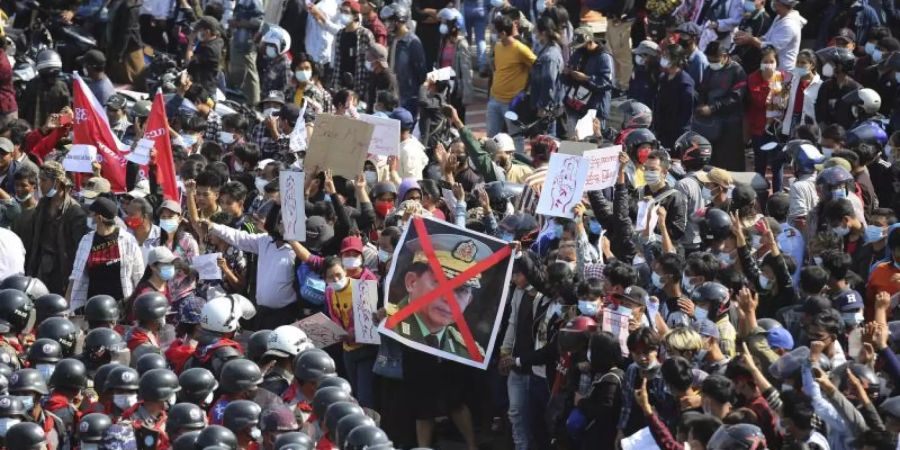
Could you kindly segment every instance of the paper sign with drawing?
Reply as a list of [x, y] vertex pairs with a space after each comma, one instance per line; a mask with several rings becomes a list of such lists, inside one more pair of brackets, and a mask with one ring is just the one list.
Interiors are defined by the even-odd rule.
[[279, 175], [279, 183], [281, 195], [282, 215], [282, 222], [284, 226], [284, 239], [303, 241], [306, 239], [306, 231], [305, 224], [306, 220], [305, 211], [305, 197], [304, 193], [305, 173], [294, 171], [281, 171]]
[[588, 169], [588, 165], [586, 159], [580, 156], [557, 154], [553, 154], [550, 160], [548, 170], [537, 207], [536, 213], [555, 217], [574, 218], [572, 208], [581, 201]]
[[374, 320], [374, 315], [378, 308], [378, 283], [374, 280], [362, 280], [351, 279], [353, 311], [353, 325], [355, 342], [363, 344], [380, 344], [380, 336], [377, 329], [378, 324]]
[[347, 334], [345, 330], [338, 325], [323, 313], [316, 313], [297, 322], [293, 325], [304, 331], [309, 339], [314, 344], [316, 348], [324, 348], [342, 341]]

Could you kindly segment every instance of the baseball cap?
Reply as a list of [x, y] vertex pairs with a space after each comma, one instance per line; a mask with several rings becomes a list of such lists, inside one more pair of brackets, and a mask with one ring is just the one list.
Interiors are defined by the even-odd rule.
[[807, 298], [801, 305], [797, 307], [797, 311], [799, 312], [813, 315], [831, 309], [831, 303], [826, 297], [815, 295]]
[[660, 51], [660, 47], [656, 42], [649, 40], [644, 40], [639, 43], [640, 44], [631, 51], [637, 55], [658, 55]]
[[333, 237], [334, 233], [333, 228], [329, 226], [323, 217], [319, 216], [313, 216], [306, 219], [306, 239], [304, 243], [305, 246], [313, 250], [318, 250], [322, 245]]
[[167, 248], [163, 246], [157, 246], [150, 250], [147, 257], [147, 266], [157, 263], [172, 263], [176, 258], [172, 251]]
[[512, 137], [505, 133], [499, 133], [492, 138], [492, 139], [495, 144], [496, 143], [498, 151], [513, 152], [516, 150], [514, 141], [513, 141]]
[[588, 43], [594, 41], [594, 36], [592, 31], [589, 27], [583, 26], [575, 29], [572, 39], [571, 48], [576, 49], [582, 47]]
[[81, 192], [81, 196], [84, 198], [91, 199], [95, 198], [101, 194], [108, 193], [111, 191], [111, 185], [109, 181], [101, 177], [90, 177], [85, 183]]
[[638, 286], [628, 286], [622, 294], [613, 294], [613, 298], [618, 300], [640, 305], [642, 306], [646, 306], [648, 297], [647, 291]]
[[107, 61], [105, 55], [98, 50], [94, 49], [89, 51], [80, 57], [78, 58], [78, 62], [86, 66], [91, 67], [98, 67], [102, 68], [105, 67]]
[[197, 30], [204, 29], [218, 33], [221, 28], [219, 21], [215, 18], [211, 16], [202, 16], [194, 25], [194, 29]]
[[705, 337], [712, 337], [716, 339], [720, 339], [720, 334], [718, 328], [715, 323], [708, 319], [703, 319], [694, 322], [692, 328], [702, 336]]
[[187, 324], [200, 324], [202, 309], [206, 302], [203, 298], [191, 295], [183, 299], [179, 305], [178, 312], [179, 322]]
[[832, 300], [832, 306], [839, 311], [843, 313], [846, 312], [850, 312], [862, 310], [864, 306], [861, 295], [855, 291], [848, 289], [837, 294]]
[[125, 108], [127, 104], [127, 99], [123, 96], [119, 94], [114, 94], [107, 99], [105, 106], [110, 109], [121, 110]]
[[835, 42], [842, 41], [844, 45], [854, 43], [856, 42], [856, 35], [852, 29], [846, 28], [841, 28], [838, 32], [834, 37]]
[[712, 183], [721, 186], [731, 186], [734, 182], [730, 172], [726, 170], [718, 168], [713, 168], [707, 172], [698, 171], [696, 174], [696, 178], [703, 183]]
[[117, 212], [117, 207], [114, 201], [104, 197], [100, 197], [89, 206], [89, 211], [90, 211], [99, 215], [105, 219], [110, 220], [115, 219]]
[[361, 238], [357, 236], [348, 236], [343, 239], [341, 243], [340, 253], [344, 253], [350, 251], [356, 251], [362, 254], [363, 250], [363, 246]]
[[344, 0], [342, 4], [342, 6], [348, 6], [353, 13], [358, 14], [361, 12], [361, 7], [358, 1], [354, 0]]
[[4, 137], [0, 137], [0, 152], [6, 153], [10, 153], [14, 151], [14, 145], [9, 139]]
[[286, 406], [278, 406], [268, 410], [262, 415], [260, 427], [262, 431], [295, 431], [300, 429], [292, 410]]
[[696, 23], [688, 21], [690, 22], [685, 22], [681, 24], [677, 27], [675, 31], [681, 34], [686, 34], [691, 36], [696, 37], [700, 35], [701, 31], [700, 27]]
[[159, 207], [157, 211], [160, 212], [164, 209], [168, 210], [174, 213], [181, 215], [182, 211], [180, 204], [170, 199], [166, 199], [168, 200], [163, 201]]
[[782, 327], [774, 328], [767, 332], [767, 340], [770, 347], [774, 349], [792, 350], [794, 346], [793, 338], [788, 330]]
[[273, 159], [268, 158], [266, 159], [260, 160], [257, 165], [257, 170], [263, 170], [270, 163], [275, 162], [275, 160]]
[[401, 107], [397, 107], [390, 113], [389, 117], [396, 120], [400, 121], [402, 131], [403, 130], [412, 130], [415, 122], [411, 113], [406, 109]]
[[284, 106], [285, 100], [285, 96], [283, 92], [279, 90], [272, 90], [267, 93], [265, 98], [262, 99], [260, 103], [277, 103]]
[[288, 103], [283, 105], [279, 111], [275, 115], [275, 116], [285, 120], [292, 124], [294, 124], [298, 119], [300, 115], [300, 111], [298, 106], [292, 103]]
[[40, 173], [41, 176], [46, 179], [61, 181], [66, 181], [65, 170], [60, 162], [56, 161], [48, 161], [41, 166]]

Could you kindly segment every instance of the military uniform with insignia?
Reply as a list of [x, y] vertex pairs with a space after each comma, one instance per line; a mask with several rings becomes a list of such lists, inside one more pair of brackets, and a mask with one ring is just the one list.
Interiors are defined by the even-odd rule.
[[[435, 256], [441, 267], [447, 280], [450, 280], [492, 254], [490, 248], [485, 244], [467, 237], [453, 234], [435, 234], [430, 236]], [[472, 359], [461, 332], [456, 324], [450, 324], [435, 332], [430, 331], [420, 316], [421, 309], [397, 324], [393, 331], [410, 340], [430, 346], [466, 359]], [[413, 263], [421, 262], [429, 264], [428, 259], [421, 247], [421, 239], [414, 239], [405, 244], [406, 248], [414, 252]], [[395, 304], [388, 303], [386, 310], [389, 316], [406, 307], [412, 300], [408, 296]], [[479, 274], [469, 279], [461, 286], [474, 290], [481, 287]], [[484, 349], [476, 342], [480, 355], [484, 357]], [[473, 300], [476, 293], [472, 292]], [[456, 295], [451, 292], [450, 296]]]

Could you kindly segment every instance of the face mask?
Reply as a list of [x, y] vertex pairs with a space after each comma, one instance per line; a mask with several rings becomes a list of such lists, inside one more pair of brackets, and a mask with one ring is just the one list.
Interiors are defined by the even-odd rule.
[[841, 314], [843, 320], [846, 326], [856, 326], [864, 321], [863, 311], [859, 310], [854, 312], [845, 312]]
[[240, 162], [236, 160], [232, 162], [232, 167], [235, 173], [243, 173], [244, 171], [244, 167], [241, 162]]
[[170, 218], [166, 219], [160, 219], [159, 227], [168, 233], [173, 233], [177, 229], [179, 224], [179, 220], [175, 218]]
[[137, 394], [113, 394], [113, 402], [115, 406], [122, 410], [126, 410], [132, 406], [138, 401]]
[[644, 179], [647, 185], [654, 186], [659, 182], [660, 178], [660, 172], [655, 170], [644, 171]]
[[558, 224], [554, 226], [554, 238], [557, 239], [561, 239], [563, 235], [563, 226]]
[[33, 396], [27, 395], [23, 396], [16, 396], [23, 404], [23, 406], [26, 412], [29, 412], [33, 410], [34, 406], [34, 400]]
[[309, 82], [311, 78], [312, 74], [312, 70], [297, 70], [299, 71], [295, 71], [295, 78], [300, 82]]
[[762, 274], [761, 273], [759, 277], [759, 281], [760, 287], [764, 290], [768, 290], [771, 282], [769, 278]]
[[210, 391], [208, 395], [204, 398], [203, 403], [205, 405], [211, 405], [214, 399], [214, 392], [212, 391]]
[[823, 261], [821, 257], [819, 256], [815, 256], [814, 258], [813, 256], [813, 260], [815, 264], [815, 265], [820, 266], [822, 265]]
[[275, 113], [279, 111], [279, 108], [265, 108], [262, 113], [266, 117], [273, 117]]
[[132, 229], [136, 229], [141, 226], [142, 222], [143, 224], [143, 219], [140, 217], [133, 217], [129, 216], [124, 219], [124, 222], [128, 228]]
[[592, 317], [596, 316], [597, 312], [599, 308], [597, 303], [585, 300], [578, 300], [578, 308], [580, 315]]
[[344, 289], [347, 285], [349, 283], [349, 279], [346, 277], [342, 277], [341, 279], [337, 281], [331, 282], [329, 284], [335, 292], [336, 291], [340, 291]]
[[683, 275], [682, 282], [682, 287], [686, 292], [689, 296], [693, 291], [695, 287], [695, 286], [687, 275]]
[[377, 172], [373, 171], [365, 171], [364, 174], [365, 180], [366, 178], [366, 183], [371, 186], [377, 183], [378, 179], [378, 177]]
[[81, 442], [80, 445], [80, 450], [99, 450], [99, 443], [91, 443]]
[[783, 392], [792, 391], [794, 390], [793, 385], [787, 383], [783, 383], [781, 387], [781, 391]]
[[366, 70], [370, 72], [374, 70], [373, 65], [373, 63], [367, 60], [365, 61], [364, 62], [364, 66]]
[[24, 196], [20, 197], [19, 196], [15, 196], [16, 201], [19, 203], [23, 203], [28, 201], [32, 196], [32, 195], [33, 194], [29, 193]]
[[643, 66], [646, 62], [646, 57], [642, 55], [636, 55], [635, 58], [635, 64], [639, 66]]
[[353, 21], [353, 18], [351, 14], [341, 13], [340, 16], [339, 21], [341, 25], [345, 26], [349, 24]]
[[876, 44], [872, 42], [867, 42], [864, 47], [866, 55], [867, 54], [872, 56], [876, 49]]
[[441, 23], [439, 27], [439, 30], [440, 34], [445, 35], [449, 33], [449, 28], [446, 24], [442, 23]]
[[235, 140], [234, 134], [229, 132], [221, 131], [218, 134], [218, 138], [221, 143], [227, 145], [228, 145], [232, 144]]
[[562, 309], [561, 304], [555, 302], [551, 305], [550, 305], [547, 311], [546, 315], [552, 317], [560, 314]]
[[353, 269], [358, 268], [362, 266], [362, 257], [343, 257], [342, 260], [342, 265], [346, 268]]
[[848, 235], [850, 231], [848, 227], [844, 227], [842, 226], [840, 227], [836, 227], [832, 228], [832, 232], [836, 234], [836, 235], [840, 237], [844, 237]]
[[793, 70], [794, 75], [801, 78], [806, 76], [809, 72], [808, 68], [802, 67], [795, 67]]
[[375, 206], [375, 210], [377, 214], [381, 217], [386, 217], [394, 208], [393, 202], [389, 201], [376, 201]]
[[719, 253], [717, 256], [720, 261], [726, 266], [730, 266], [734, 261], [732, 255], [729, 253]]
[[669, 58], [663, 57], [660, 60], [660, 67], [664, 69], [669, 68], [670, 64]]
[[873, 62], [877, 63], [881, 62], [883, 57], [883, 53], [879, 50], [876, 49], [872, 55], [872, 58]]
[[188, 148], [192, 147], [196, 144], [197, 140], [197, 139], [194, 135], [186, 134], [188, 135], [183, 135], [181, 136], [184, 147]]
[[16, 418], [0, 418], [0, 436], [5, 437], [9, 428], [21, 422], [21, 420]]
[[172, 395], [166, 400], [167, 408], [167, 409], [170, 408], [177, 403], [177, 397], [176, 393], [172, 393]]
[[53, 187], [46, 193], [43, 195], [48, 198], [52, 198], [55, 197], [58, 191], [57, 190], [55, 187]]
[[756, 10], [756, 6], [755, 2], [751, 1], [744, 1], [743, 4], [743, 8], [745, 12], [751, 13], [755, 11]]
[[602, 227], [599, 222], [595, 219], [593, 219], [589, 221], [589, 229], [592, 234], [599, 235], [602, 233]]
[[708, 312], [705, 308], [697, 307], [695, 305], [694, 312], [694, 316], [696, 321], [700, 321], [704, 320], [708, 318]]
[[511, 242], [515, 240], [515, 236], [513, 233], [507, 232], [503, 232], [498, 238], [506, 242]]
[[267, 46], [265, 50], [265, 56], [271, 59], [276, 57], [277, 56], [277, 52], [274, 47], [268, 46]]
[[822, 71], [822, 75], [827, 78], [833, 77], [834, 75], [834, 67], [829, 63], [827, 63], [823, 66]]
[[261, 177], [256, 177], [254, 181], [255, 189], [256, 187], [257, 192], [261, 194], [264, 193], [264, 188], [269, 184], [269, 180], [266, 179]]
[[835, 199], [843, 199], [847, 197], [847, 193], [845, 189], [835, 189], [831, 191], [832, 193], [832, 198]]
[[833, 148], [826, 147], [822, 147], [822, 152], [824, 157], [825, 156], [826, 158], [830, 158], [833, 153]]
[[500, 6], [504, 5], [504, 0], [491, 0], [490, 5], [495, 8], [499, 8]]
[[865, 242], [868, 243], [874, 242], [880, 240], [884, 238], [884, 230], [882, 227], [874, 225], [867, 225], [864, 232], [865, 236]]
[[169, 264], [159, 266], [159, 275], [163, 280], [168, 281], [175, 277], [175, 268], [173, 264]]
[[378, 259], [381, 263], [385, 263], [387, 262], [391, 259], [392, 255], [392, 254], [382, 249], [379, 249], [378, 254]]
[[93, 230], [95, 229], [96, 225], [93, 217], [87, 217], [86, 220], [86, 224], [88, 228], [88, 229]]
[[719, 62], [715, 63], [709, 63], [709, 66], [710, 70], [716, 71], [720, 70], [723, 66], [723, 64]]
[[705, 187], [701, 187], [701, 196], [703, 200], [707, 202], [711, 201], [712, 197], [713, 197], [712, 192], [709, 188]]
[[262, 434], [261, 430], [257, 427], [253, 427], [250, 431], [250, 436], [253, 440], [258, 442], [262, 440]]
[[895, 71], [894, 77], [896, 82], [899, 83], [900, 83], [900, 71], [896, 72]]
[[47, 383], [55, 370], [55, 364], [36, 364], [36, 368], [46, 383]]
[[764, 71], [767, 71], [774, 72], [776, 68], [776, 64], [774, 63], [763, 63], [761, 64], [760, 65], [760, 69]]
[[651, 272], [651, 281], [654, 287], [661, 290], [663, 289], [665, 284], [662, 280], [661, 276], [657, 273], [655, 272]]

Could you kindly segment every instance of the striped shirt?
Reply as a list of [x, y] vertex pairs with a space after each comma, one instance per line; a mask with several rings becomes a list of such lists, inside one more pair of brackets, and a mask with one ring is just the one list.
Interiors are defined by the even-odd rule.
[[[539, 201], [540, 195], [547, 173], [548, 167], [545, 165], [536, 169], [529, 175], [525, 179], [524, 183], [525, 187], [519, 201], [518, 210], [522, 212], [534, 215]], [[538, 218], [539, 222], [542, 219]]]

